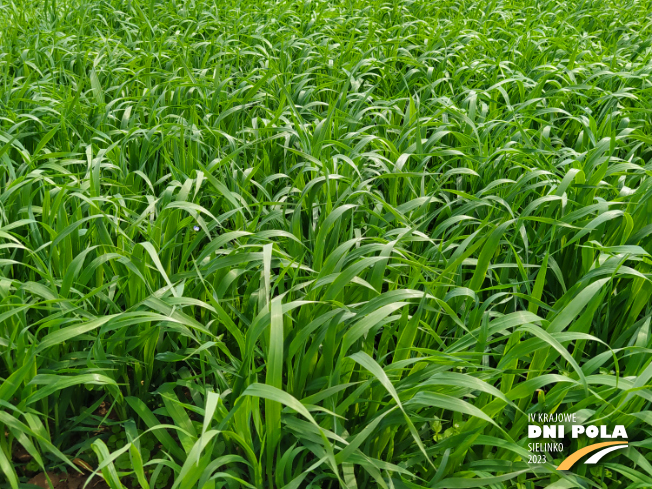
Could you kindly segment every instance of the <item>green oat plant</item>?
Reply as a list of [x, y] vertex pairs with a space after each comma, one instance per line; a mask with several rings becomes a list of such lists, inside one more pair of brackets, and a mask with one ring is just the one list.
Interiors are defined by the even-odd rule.
[[[652, 482], [652, 300], [652, 82], [652, 4], [645, 0], [481, 0], [247, 0], [1, 0], [0, 15], [0, 487], [18, 489], [36, 472], [76, 472], [81, 459], [113, 489], [326, 488], [643, 488]], [[554, 470], [565, 455], [592, 441], [566, 439], [566, 453], [548, 453], [546, 464], [528, 463], [527, 413], [574, 413], [581, 424], [625, 425], [630, 445], [592, 468], [579, 463], [569, 474]], [[13, 458], [19, 447], [32, 458], [27, 464]]]

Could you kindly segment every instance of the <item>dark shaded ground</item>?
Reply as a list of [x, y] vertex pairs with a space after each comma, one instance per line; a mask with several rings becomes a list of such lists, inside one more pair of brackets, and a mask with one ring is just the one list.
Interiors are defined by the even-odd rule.
[[[47, 475], [52, 483], [54, 489], [81, 489], [84, 485], [89, 476], [89, 473], [74, 473], [68, 474], [49, 471]], [[29, 462], [32, 458], [26, 450], [21, 446], [16, 444], [12, 455], [13, 461], [19, 464], [24, 464]], [[45, 473], [38, 473], [31, 478], [27, 483], [46, 489], [50, 489], [47, 478]], [[108, 485], [101, 476], [95, 476], [86, 487], [88, 489], [109, 489]], [[76, 459], [72, 461], [83, 470], [88, 470], [87, 464], [79, 459]], [[27, 470], [27, 476], [31, 475]]]
[[[86, 473], [57, 473], [50, 471], [46, 473], [55, 489], [82, 489], [88, 478], [90, 473], [94, 469], [81, 459], [75, 459], [71, 461]], [[18, 443], [14, 443], [12, 457], [13, 461], [18, 464], [22, 465], [26, 464], [32, 460], [32, 456]], [[27, 483], [45, 489], [51, 489], [45, 473], [38, 473], [31, 478]], [[115, 413], [111, 410], [108, 403], [103, 402], [93, 414], [97, 416], [104, 417], [113, 420], [118, 419]], [[101, 476], [97, 475], [87, 484], [86, 489], [109, 489], [109, 485], [104, 480]], [[35, 473], [24, 469], [23, 474], [28, 477]], [[97, 429], [103, 430], [104, 426]]]
[[[57, 474], [53, 472], [48, 472], [47, 474], [52, 482], [54, 489], [81, 489], [88, 478], [88, 474]], [[28, 481], [28, 483], [45, 489], [50, 489], [45, 473], [40, 473]], [[95, 476], [86, 487], [89, 489], [109, 489], [108, 485], [101, 477]]]

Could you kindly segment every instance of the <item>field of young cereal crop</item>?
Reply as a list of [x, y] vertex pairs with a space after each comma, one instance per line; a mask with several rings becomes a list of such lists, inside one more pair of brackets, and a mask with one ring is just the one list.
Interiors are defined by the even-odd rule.
[[[650, 0], [441, 0], [1, 0], [0, 13], [0, 488], [29, 487], [139, 489], [261, 489], [648, 488], [652, 486], [652, 7]], [[606, 439], [566, 434], [563, 439], [528, 439], [530, 416], [574, 415], [576, 424], [626, 428], [628, 446], [591, 465], [579, 462], [566, 472], [556, 467], [575, 450]], [[555, 446], [533, 451], [531, 443], [555, 442]]]

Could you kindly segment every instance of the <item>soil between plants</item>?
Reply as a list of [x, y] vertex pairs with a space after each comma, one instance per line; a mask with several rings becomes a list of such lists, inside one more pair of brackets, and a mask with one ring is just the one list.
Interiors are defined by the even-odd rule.
[[[82, 489], [89, 476], [85, 474], [59, 474], [52, 472], [47, 473], [55, 489]], [[30, 479], [27, 483], [46, 489], [50, 489], [47, 478], [45, 473], [40, 473]], [[86, 487], [88, 489], [109, 489], [108, 485], [101, 477], [95, 476]]]

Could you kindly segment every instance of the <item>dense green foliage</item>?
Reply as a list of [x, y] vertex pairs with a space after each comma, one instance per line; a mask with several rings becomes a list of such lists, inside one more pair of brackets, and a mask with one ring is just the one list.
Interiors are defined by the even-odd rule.
[[[555, 1], [211, 0], [19, 0], [0, 3], [0, 477], [4, 487], [18, 488], [32, 471], [76, 471], [75, 457], [101, 472], [111, 488], [418, 488], [651, 487], [652, 286], [652, 125], [652, 4], [648, 1]], [[565, 453], [548, 453], [546, 464], [528, 464], [526, 413], [574, 412], [582, 422], [626, 425], [631, 445], [593, 468], [580, 464], [569, 474], [554, 470], [563, 457], [591, 440], [567, 440]], [[11, 460], [19, 445], [33, 457], [28, 465]]]

